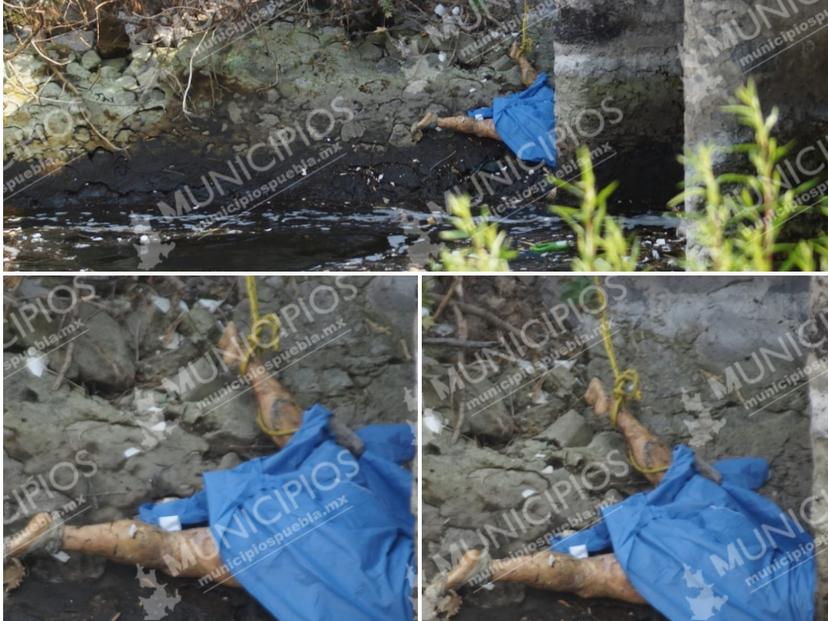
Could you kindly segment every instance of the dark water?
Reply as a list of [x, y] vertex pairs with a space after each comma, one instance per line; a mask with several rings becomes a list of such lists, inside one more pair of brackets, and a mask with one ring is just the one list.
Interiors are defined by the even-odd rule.
[[[371, 271], [403, 270], [428, 266], [440, 243], [439, 231], [446, 228], [421, 211], [384, 206], [368, 210], [340, 204], [316, 204], [312, 207], [296, 206], [264, 207], [253, 212], [216, 221], [195, 212], [171, 219], [149, 214], [151, 210], [96, 205], [84, 210], [55, 210], [41, 209], [7, 213], [5, 219], [6, 267], [11, 270], [51, 270], [278, 271], [332, 270]], [[568, 270], [572, 252], [558, 252], [540, 256], [528, 251], [532, 243], [571, 238], [571, 234], [559, 219], [541, 208], [526, 208], [502, 218], [498, 225], [512, 237], [515, 249], [521, 254], [510, 263], [513, 270]], [[645, 240], [641, 267], [649, 269], [670, 269], [669, 258], [680, 256], [681, 242], [676, 238], [675, 219], [655, 212], [619, 218], [627, 231]]]
[[530, 589], [526, 591], [526, 596], [520, 604], [505, 606], [486, 606], [464, 605], [453, 621], [666, 621], [666, 618], [653, 609], [647, 606], [630, 605], [609, 600], [585, 600], [572, 596]]
[[[273, 617], [241, 589], [221, 587], [205, 592], [194, 579], [176, 579], [157, 573], [156, 587], [144, 587], [139, 583], [136, 568], [108, 563], [102, 577], [93, 580], [83, 579], [62, 580], [54, 578], [54, 565], [60, 565], [59, 561], [47, 558], [27, 563], [32, 572], [18, 589], [4, 597], [4, 618], [10, 621], [124, 621], [148, 621], [161, 618], [168, 621], [273, 621]], [[160, 616], [150, 614], [154, 608], [141, 602], [158, 596], [158, 588], [163, 589], [163, 598], [170, 602]], [[47, 580], [43, 573], [47, 573], [52, 578]]]

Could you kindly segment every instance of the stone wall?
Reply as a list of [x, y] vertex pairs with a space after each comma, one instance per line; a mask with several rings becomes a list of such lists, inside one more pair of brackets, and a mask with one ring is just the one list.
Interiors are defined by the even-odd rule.
[[[685, 0], [684, 69], [685, 81], [685, 148], [692, 149], [703, 143], [725, 146], [741, 142], [749, 135], [721, 106], [733, 102], [735, 90], [752, 78], [756, 81], [766, 116], [775, 105], [780, 111], [778, 131], [781, 144], [796, 140], [790, 168], [783, 169], [795, 186], [828, 165], [828, 149], [824, 146], [828, 127], [828, 82], [822, 78], [822, 70], [828, 61], [828, 28], [828, 4], [822, 0], [762, 0], [755, 2], [740, 0]], [[727, 160], [723, 153], [718, 163], [723, 166]]]
[[594, 161], [607, 160], [597, 171], [602, 178], [620, 180], [622, 194], [659, 200], [673, 196], [680, 175], [676, 157], [681, 148], [683, 125], [683, 98], [679, 49], [683, 20], [683, 0], [658, 0], [652, 1], [558, 0], [550, 34], [554, 37], [557, 102], [557, 121], [562, 138], [560, 145], [561, 163], [571, 161], [576, 144], [585, 143], [593, 149], [608, 142], [612, 150], [593, 156]]

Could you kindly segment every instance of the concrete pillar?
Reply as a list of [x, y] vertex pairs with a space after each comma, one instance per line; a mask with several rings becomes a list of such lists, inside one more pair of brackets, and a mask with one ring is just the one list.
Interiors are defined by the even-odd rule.
[[[811, 370], [809, 380], [809, 393], [811, 412], [811, 429], [814, 469], [813, 478], [813, 495], [816, 500], [812, 506], [811, 519], [817, 543], [816, 549], [819, 575], [818, 582], [817, 620], [824, 621], [828, 619], [828, 556], [822, 553], [828, 541], [828, 496], [828, 375], [824, 371], [824, 366], [828, 360], [828, 304], [828, 277], [820, 276], [811, 279], [810, 317], [816, 321], [815, 335], [810, 340], [817, 343], [823, 337], [827, 342], [820, 348], [810, 354], [807, 367]], [[822, 312], [822, 319], [817, 318]]]
[[683, 101], [679, 44], [682, 36], [683, 0], [557, 0], [551, 25], [555, 51], [555, 77], [559, 134], [560, 166], [570, 164], [578, 144], [585, 143], [594, 149], [607, 144], [610, 151], [594, 154], [594, 162], [603, 161], [596, 171], [603, 182], [617, 178], [621, 183], [620, 196], [653, 198], [658, 205], [636, 205], [662, 208], [668, 199], [677, 193], [676, 187], [681, 178], [681, 170], [676, 160], [683, 144]]
[[[828, 82], [825, 78], [825, 68], [828, 63], [828, 26], [828, 1], [819, 0], [685, 0], [685, 26], [683, 52], [685, 107], [685, 148], [693, 149], [702, 143], [732, 145], [749, 137], [749, 133], [740, 128], [731, 115], [722, 112], [721, 106], [733, 100], [736, 89], [752, 77], [756, 80], [766, 115], [774, 105], [780, 108], [778, 132], [782, 142], [796, 140], [798, 147], [790, 158], [790, 175], [795, 186], [797, 177], [809, 178], [808, 171], [828, 166]], [[723, 158], [717, 163], [721, 168], [733, 164]], [[687, 205], [688, 210], [696, 209], [696, 205]]]

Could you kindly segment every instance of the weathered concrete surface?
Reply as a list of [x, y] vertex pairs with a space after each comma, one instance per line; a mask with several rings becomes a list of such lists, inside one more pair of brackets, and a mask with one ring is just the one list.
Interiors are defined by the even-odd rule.
[[[822, 0], [763, 0], [755, 3], [742, 0], [685, 0], [685, 24], [683, 50], [685, 105], [685, 149], [692, 150], [705, 143], [725, 147], [752, 139], [751, 132], [738, 124], [733, 115], [722, 111], [722, 106], [734, 102], [736, 90], [750, 79], [756, 81], [765, 116], [776, 106], [780, 112], [777, 133], [780, 145], [795, 140], [795, 147], [780, 167], [785, 182], [792, 188], [822, 172], [828, 164], [826, 133], [828, 126], [828, 82], [816, 77], [828, 61], [828, 4]], [[748, 165], [742, 157], [720, 153], [716, 165], [719, 172], [744, 168]], [[693, 233], [688, 231], [689, 252], [694, 252]], [[690, 212], [699, 208], [694, 200], [686, 206]], [[688, 167], [685, 178], [691, 179], [693, 171]]]
[[[623, 439], [585, 406], [582, 396], [589, 378], [597, 376], [609, 386], [612, 375], [598, 335], [596, 318], [562, 303], [579, 278], [500, 278], [487, 286], [482, 278], [465, 278], [465, 301], [487, 308], [519, 328], [553, 309], [569, 308], [568, 327], [537, 352], [529, 349], [522, 356], [524, 363], [504, 358], [486, 380], [494, 386], [512, 377], [525, 363], [549, 354], [579, 336], [586, 339], [571, 360], [570, 369], [554, 363], [546, 376], [526, 376], [511, 384], [491, 410], [516, 425], [509, 435], [497, 439], [466, 429], [457, 444], [450, 441], [456, 413], [432, 380], [445, 380], [456, 350], [427, 345], [424, 383], [426, 412], [447, 425], [423, 449], [424, 573], [433, 576], [466, 548], [488, 548], [494, 558], [539, 550], [542, 536], [589, 525], [599, 504], [612, 503], [650, 486], [626, 464]], [[802, 380], [809, 350], [794, 335], [807, 318], [808, 278], [760, 278], [729, 276], [721, 278], [611, 278], [610, 293], [614, 341], [622, 365], [634, 366], [640, 372], [643, 400], [634, 406], [641, 421], [671, 444], [688, 443], [706, 460], [748, 455], [763, 457], [771, 462], [771, 479], [761, 491], [784, 509], [797, 510], [810, 493], [813, 463], [810, 449], [807, 384]], [[586, 618], [588, 603], [566, 597], [567, 606], [557, 605], [561, 595], [496, 586], [492, 591], [466, 589], [460, 619], [505, 620], [540, 609], [563, 618]], [[494, 340], [499, 330], [469, 314], [470, 339]], [[764, 392], [786, 377], [796, 380], [783, 396]], [[654, 612], [639, 608], [629, 613], [635, 618], [660, 619]], [[617, 619], [622, 607], [611, 607], [596, 618]], [[432, 330], [448, 333], [452, 320], [443, 318]], [[770, 365], [759, 353], [764, 350], [778, 353]], [[533, 334], [541, 332], [536, 322]]]
[[[516, 87], [513, 63], [507, 58], [498, 71], [489, 64], [505, 55], [502, 46], [490, 48], [463, 64], [411, 30], [400, 33], [380, 32], [352, 41], [342, 28], [301, 26], [288, 21], [278, 21], [223, 46], [201, 49], [198, 36], [177, 48], [139, 48], [127, 59], [110, 59], [89, 70], [66, 72], [67, 88], [37, 56], [24, 52], [11, 61], [13, 80], [8, 81], [5, 117], [6, 159], [17, 164], [10, 172], [13, 178], [37, 164], [49, 170], [72, 160], [74, 173], [44, 180], [34, 197], [49, 191], [71, 204], [86, 198], [130, 199], [157, 202], [163, 195], [174, 206], [175, 191], [188, 186], [192, 192], [191, 209], [212, 190], [200, 178], [211, 171], [233, 176], [232, 166], [245, 166], [246, 175], [267, 180], [289, 171], [299, 179], [293, 165], [306, 168], [304, 175], [320, 167], [307, 164], [311, 157], [330, 168], [314, 199], [335, 197], [341, 201], [367, 201], [382, 183], [410, 193], [421, 186], [419, 181], [450, 153], [453, 136], [441, 144], [442, 155], [422, 169], [408, 129], [429, 108], [448, 115], [489, 103], [505, 87]], [[427, 196], [436, 198], [456, 183], [456, 174], [433, 183]], [[83, 155], [97, 152], [111, 153], [113, 161], [85, 167]], [[173, 158], [152, 152], [153, 137]], [[481, 154], [500, 152], [502, 147], [493, 142]], [[445, 40], [456, 45], [462, 31]], [[369, 174], [369, 164], [376, 164], [380, 172]], [[69, 60], [77, 53], [65, 50]]]
[[[256, 404], [246, 386], [231, 386], [238, 376], [220, 363], [214, 348], [224, 323], [234, 318], [242, 332], [248, 330], [249, 312], [242, 279], [222, 277], [173, 279], [83, 278], [98, 293], [78, 307], [92, 340], [75, 339], [77, 374], [68, 370], [61, 388], [52, 387], [65, 359], [50, 356], [40, 377], [18, 359], [25, 348], [49, 334], [54, 321], [19, 320], [21, 302], [33, 304], [56, 286], [71, 285], [71, 278], [27, 278], [19, 288], [6, 291], [9, 314], [5, 322], [4, 437], [5, 529], [13, 533], [33, 512], [66, 509], [74, 500], [81, 503], [70, 523], [77, 525], [135, 516], [139, 504], [168, 497], [186, 497], [202, 487], [202, 472], [230, 467], [246, 459], [273, 453], [273, 446], [255, 423]], [[277, 312], [283, 323], [280, 378], [304, 408], [320, 402], [353, 427], [376, 422], [416, 422], [415, 320], [417, 309], [416, 278], [387, 276], [381, 304], [377, 304], [373, 277], [258, 278], [260, 312]], [[115, 594], [102, 561], [73, 555], [66, 565], [50, 558], [24, 561], [32, 576], [4, 604], [10, 618], [54, 618], [55, 607], [64, 600], [40, 597], [41, 582], [58, 583], [61, 595], [78, 590], [78, 602], [87, 602], [81, 618], [110, 618], [125, 607], [119, 599], [139, 589], [131, 568]], [[170, 619], [208, 619], [212, 600], [196, 586]], [[133, 374], [113, 384], [107, 368], [132, 366]], [[230, 595], [233, 606], [245, 607], [244, 599]], [[249, 619], [269, 618], [251, 608]], [[86, 315], [90, 305], [98, 312]]]
[[[812, 494], [815, 500], [812, 511], [815, 535], [817, 539], [817, 558], [820, 577], [817, 608], [819, 621], [828, 619], [828, 562], [823, 554], [819, 554], [828, 539], [828, 501], [825, 494], [828, 489], [828, 376], [825, 372], [825, 368], [828, 363], [828, 349], [824, 342], [822, 347], [809, 355], [808, 362], [811, 371], [809, 375], [809, 392], [811, 415], [811, 431], [814, 466]], [[825, 313], [828, 306], [828, 279], [821, 276], [811, 278], [810, 318], [814, 320], [812, 338], [814, 342], [825, 341], [828, 337], [828, 318]]]
[[[652, 2], [591, 0], [559, 0], [550, 29], [555, 48], [555, 76], [561, 163], [571, 161], [578, 144], [587, 144], [592, 150], [607, 143], [612, 149], [594, 157], [595, 162], [606, 160], [597, 170], [602, 179], [620, 179], [622, 194], [641, 196], [642, 184], [649, 184], [647, 193], [656, 202], [675, 194], [675, 187], [680, 174], [675, 158], [682, 144], [684, 104], [678, 43], [683, 27], [683, 0], [656, 0]], [[660, 169], [658, 176], [651, 173], [654, 169]]]

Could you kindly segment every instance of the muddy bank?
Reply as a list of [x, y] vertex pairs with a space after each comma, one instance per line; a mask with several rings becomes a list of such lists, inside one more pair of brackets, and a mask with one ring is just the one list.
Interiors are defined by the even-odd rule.
[[[595, 318], [578, 303], [580, 292], [589, 289], [588, 278], [533, 278], [464, 279], [462, 301], [489, 312], [489, 316], [464, 307], [468, 341], [488, 343], [462, 350], [439, 342], [462, 337], [449, 307], [425, 333], [424, 405], [426, 444], [423, 457], [424, 573], [429, 577], [446, 568], [467, 548], [488, 549], [495, 558], [544, 550], [546, 536], [584, 529], [596, 520], [596, 509], [651, 487], [633, 468], [616, 465], [613, 454], [626, 464], [623, 439], [585, 406], [582, 396], [589, 379], [596, 376], [609, 383], [611, 375]], [[771, 368], [751, 358], [761, 348], [778, 351], [807, 316], [808, 279], [726, 278], [675, 279], [671, 278], [612, 279], [608, 288], [615, 345], [622, 366], [634, 366], [641, 375], [642, 398], [635, 411], [642, 422], [671, 444], [688, 443], [707, 461], [751, 454], [771, 461], [771, 481], [760, 491], [786, 509], [798, 509], [811, 490], [812, 460], [810, 447], [807, 385], [801, 377], [782, 399], [765, 394], [777, 381], [800, 374], [808, 353], [802, 350]], [[464, 590], [464, 605], [457, 618], [513, 619], [516, 609], [531, 619], [662, 619], [655, 611], [603, 601], [591, 602], [511, 585]], [[432, 315], [452, 279], [434, 283], [426, 300]], [[736, 365], [752, 380], [729, 384], [723, 379]], [[557, 318], [554, 337], [545, 329], [542, 314]], [[524, 343], [497, 319], [526, 330]], [[464, 404], [461, 434], [452, 442], [460, 404]], [[458, 351], [465, 352], [466, 373], [458, 365]]]
[[[5, 322], [4, 381], [5, 399], [4, 434], [5, 528], [15, 532], [34, 512], [59, 510], [75, 525], [134, 517], [139, 504], [168, 497], [186, 497], [201, 488], [201, 472], [233, 466], [249, 458], [273, 453], [272, 446], [255, 422], [255, 402], [248, 388], [223, 366], [214, 349], [223, 324], [232, 319], [247, 331], [249, 308], [238, 278], [76, 279], [46, 278], [26, 278], [10, 292], [10, 314]], [[283, 321], [282, 349], [270, 357], [282, 380], [304, 408], [320, 402], [354, 428], [372, 422], [412, 422], [416, 421], [414, 320], [416, 312], [416, 280], [408, 278], [271, 278], [257, 282], [261, 313], [277, 312]], [[270, 619], [245, 593], [218, 588], [205, 595], [202, 587], [159, 574], [140, 583], [134, 567], [116, 568], [100, 560], [71, 555], [68, 559], [36, 558], [24, 560], [29, 573], [21, 588], [6, 598], [5, 611], [9, 618], [111, 619], [120, 611], [122, 619], [144, 619], [152, 606], [168, 601], [170, 619], [213, 618], [216, 610], [233, 619]], [[47, 354], [41, 359], [25, 352], [32, 346]]]
[[[527, 231], [548, 239], [559, 219], [549, 216], [547, 171], [518, 162], [499, 143], [434, 131], [414, 145], [408, 128], [428, 110], [447, 116], [490, 103], [495, 96], [521, 89], [519, 71], [506, 52], [520, 24], [521, 11], [497, 5], [477, 22], [473, 13], [431, 13], [430, 9], [396, 11], [393, 22], [373, 30], [344, 28], [322, 13], [305, 20], [283, 13], [239, 33], [222, 24], [206, 38], [179, 33], [170, 41], [135, 41], [124, 57], [100, 58], [91, 32], [74, 32], [43, 45], [67, 64], [53, 68], [28, 49], [11, 59], [5, 111], [7, 265], [33, 269], [190, 269], [206, 256], [219, 254], [241, 268], [267, 251], [270, 269], [394, 269], [425, 266], [439, 244], [438, 231], [445, 227], [445, 192], [465, 192], [494, 211], [508, 231], [524, 239]], [[562, 80], [560, 176], [578, 176], [571, 152], [577, 144], [588, 144], [594, 151], [602, 183], [623, 179], [614, 209], [635, 215], [660, 210], [679, 178], [679, 171], [653, 176], [645, 172], [675, 161], [675, 131], [644, 135], [626, 122], [644, 112], [631, 104], [648, 85], [631, 87], [633, 76], [618, 74], [589, 93], [568, 78]], [[537, 43], [532, 60], [554, 80], [557, 68], [580, 66], [582, 38], [616, 36], [599, 23], [591, 35], [572, 33], [587, 22], [548, 2], [530, 3], [528, 35]], [[631, 54], [640, 36], [626, 26], [619, 45]], [[147, 245], [154, 260], [143, 260], [134, 246]], [[655, 237], [675, 237], [666, 224]], [[569, 47], [555, 49], [558, 35]], [[47, 259], [42, 244], [56, 249]], [[589, 62], [598, 72], [611, 68]]]

